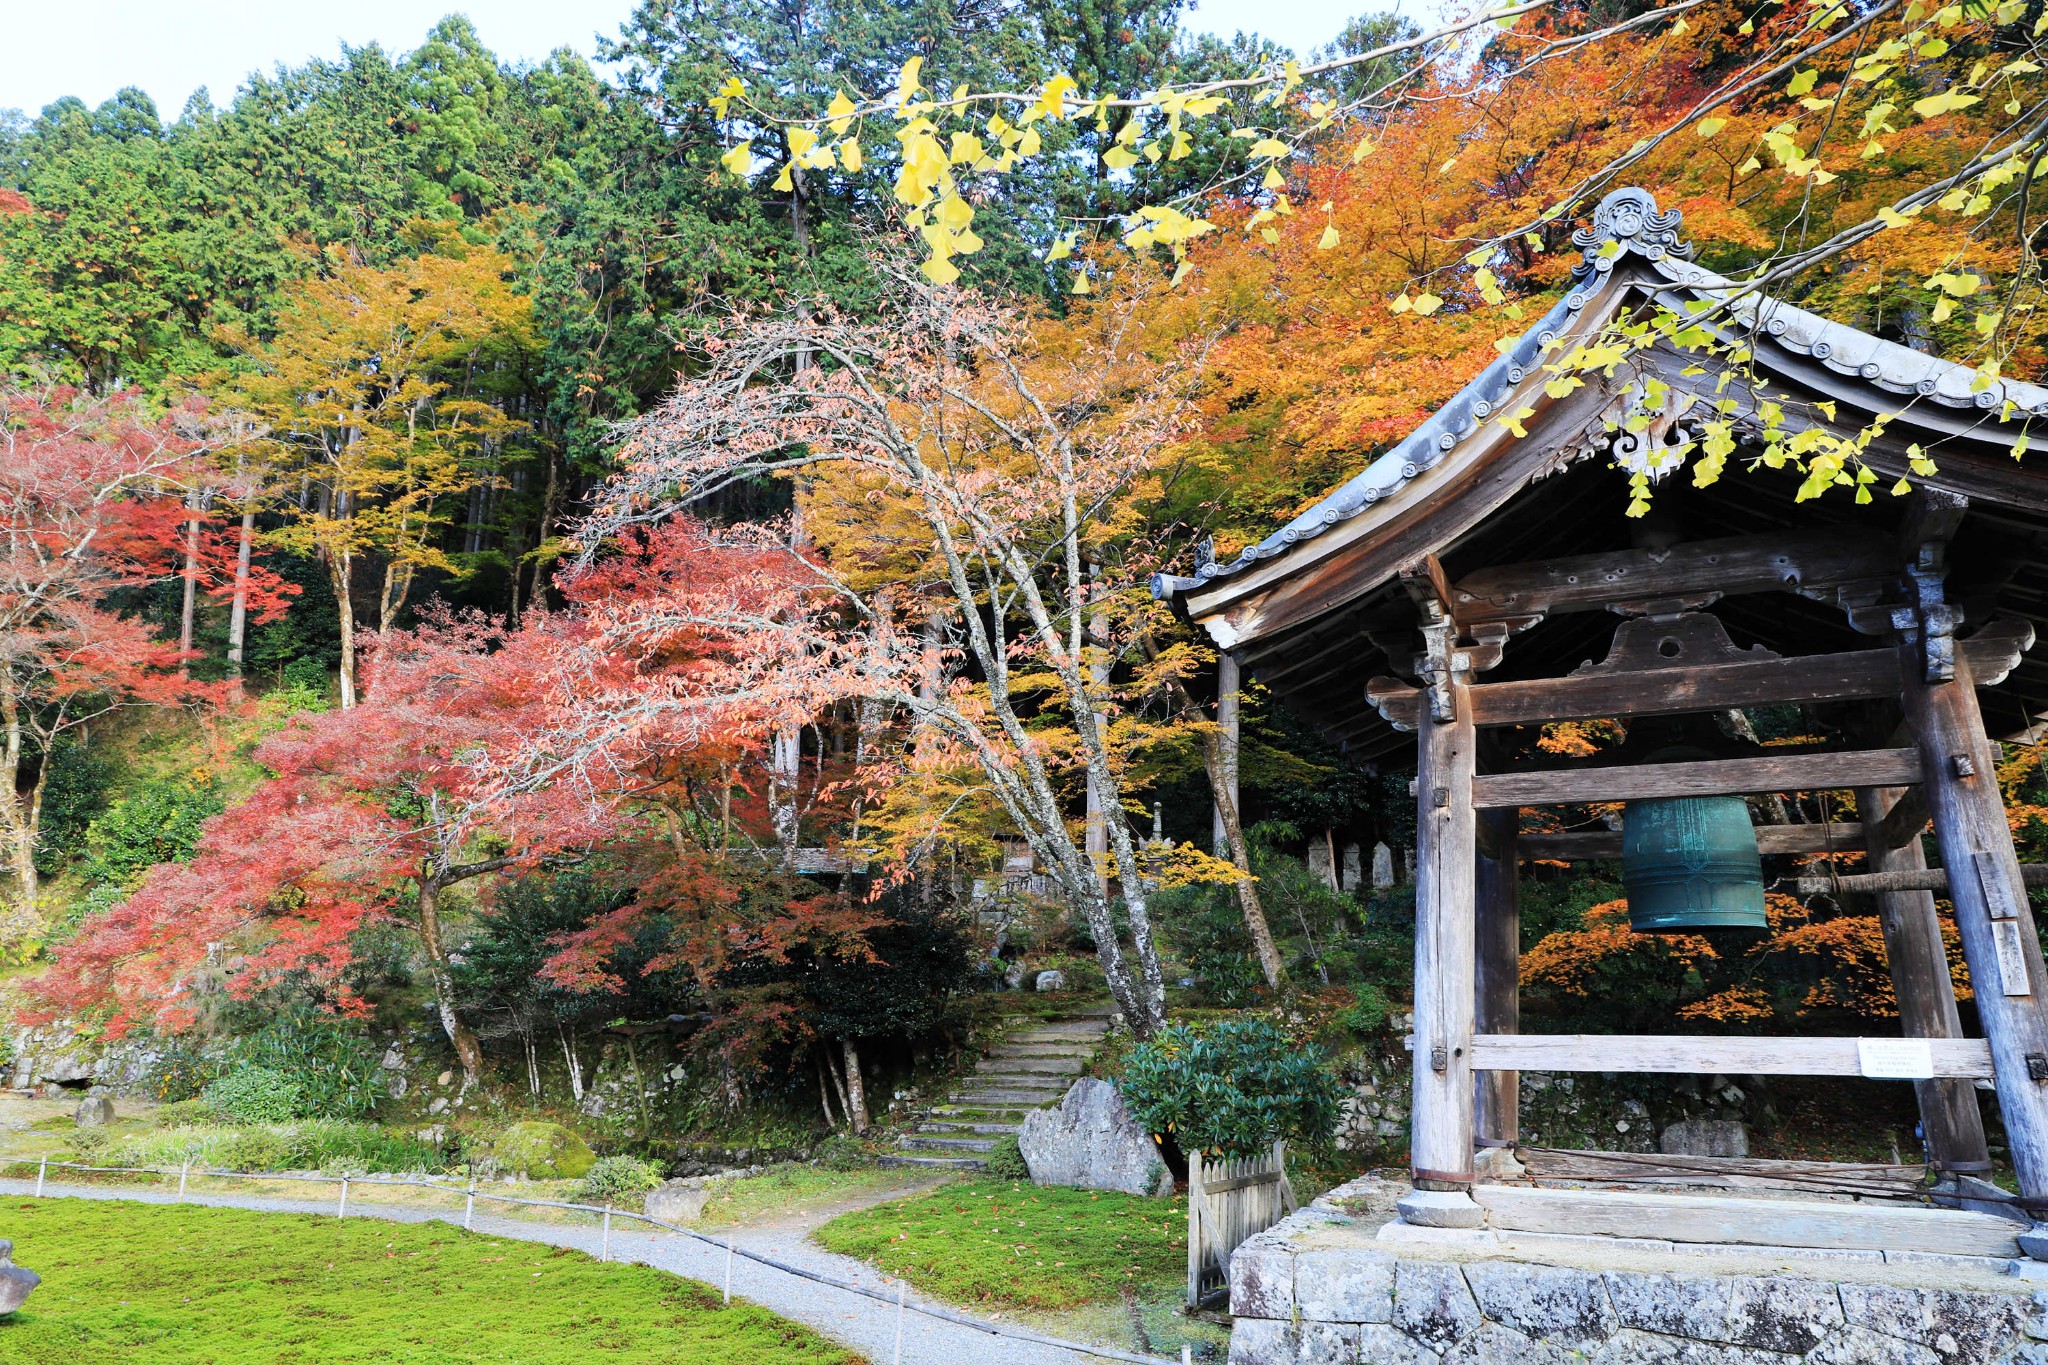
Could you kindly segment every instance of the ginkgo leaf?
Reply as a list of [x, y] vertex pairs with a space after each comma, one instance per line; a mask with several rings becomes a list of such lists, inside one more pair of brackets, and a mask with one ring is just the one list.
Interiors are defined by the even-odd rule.
[[1338, 230], [1333, 226], [1326, 225], [1317, 243], [1317, 250], [1331, 250], [1339, 244], [1340, 238]]
[[1794, 97], [1805, 96], [1815, 87], [1818, 74], [1815, 70], [1807, 69], [1796, 73], [1787, 86], [1787, 94]]
[[1412, 304], [1413, 310], [1417, 315], [1426, 317], [1438, 310], [1442, 305], [1443, 301], [1441, 297], [1425, 292], [1414, 299]]
[[843, 135], [851, 124], [857, 107], [843, 90], [836, 93], [827, 107], [827, 116], [831, 121], [831, 130], [836, 135]]
[[1048, 253], [1048, 260], [1055, 261], [1067, 258], [1071, 253], [1076, 238], [1076, 234], [1069, 233], [1057, 239]]
[[779, 173], [772, 186], [773, 190], [780, 192], [793, 192], [792, 163], [785, 162], [782, 166]]
[[750, 175], [754, 167], [750, 140], [741, 142], [721, 156], [720, 163], [728, 171], [738, 176], [744, 177]]
[[1696, 126], [1696, 134], [1701, 137], [1713, 137], [1726, 127], [1728, 119], [1720, 117], [1716, 117], [1703, 120]]
[[942, 257], [933, 257], [920, 265], [920, 271], [936, 284], [942, 285], [949, 284], [958, 279], [960, 273], [958, 269], [949, 259]]
[[839, 152], [840, 161], [847, 172], [857, 172], [863, 167], [863, 153], [858, 139], [849, 138], [840, 145]]
[[1115, 145], [1102, 155], [1104, 163], [1112, 169], [1126, 169], [1136, 164], [1141, 159], [1138, 155], [1127, 148]]
[[1085, 272], [1077, 272], [1071, 292], [1075, 295], [1087, 295], [1093, 292], [1089, 277]]
[[1923, 119], [1931, 119], [1947, 113], [1963, 109], [1980, 102], [1982, 98], [1957, 90], [1952, 90], [1918, 100], [1912, 105], [1913, 111]]

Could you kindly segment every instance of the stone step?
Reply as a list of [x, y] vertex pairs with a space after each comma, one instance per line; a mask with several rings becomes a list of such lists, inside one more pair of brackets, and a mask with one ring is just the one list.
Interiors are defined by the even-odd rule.
[[996, 1139], [959, 1137], [905, 1135], [900, 1140], [900, 1145], [906, 1149], [951, 1152], [963, 1151], [986, 1152], [992, 1149]]
[[875, 1160], [878, 1166], [888, 1168], [931, 1168], [965, 1170], [986, 1170], [986, 1161], [972, 1157], [950, 1157], [907, 1154], [897, 1155], [882, 1155]]
[[975, 1074], [1015, 1074], [1074, 1075], [1080, 1071], [1080, 1058], [1013, 1057], [988, 1058], [977, 1064]]
[[1011, 1090], [1000, 1091], [993, 1090], [960, 1095], [956, 1097], [964, 1106], [985, 1108], [992, 1104], [1000, 1104], [1006, 1107], [1038, 1108], [1054, 1102], [1059, 1096], [1059, 1092], [1015, 1091]]
[[1017, 1123], [1036, 1106], [1023, 1104], [972, 1106], [944, 1104], [933, 1106], [929, 1112], [930, 1116], [941, 1121], [1011, 1123]]
[[1018, 1042], [1068, 1043], [1098, 1040], [1106, 1035], [1106, 1030], [1092, 1025], [1055, 1025], [1051, 1026], [1036, 1026], [1010, 1031], [1005, 1034], [1005, 1041]]
[[993, 1091], [1005, 1091], [1009, 1093], [1029, 1093], [1033, 1095], [1064, 1095], [1074, 1082], [1072, 1076], [969, 1076], [969, 1081], [953, 1094], [962, 1099], [971, 1095], [984, 1095]]
[[990, 1134], [995, 1135], [1012, 1134], [1018, 1131], [1020, 1124], [1016, 1122], [1005, 1123], [999, 1122], [955, 1121], [927, 1118], [915, 1124], [915, 1131], [920, 1133], [951, 1134]]

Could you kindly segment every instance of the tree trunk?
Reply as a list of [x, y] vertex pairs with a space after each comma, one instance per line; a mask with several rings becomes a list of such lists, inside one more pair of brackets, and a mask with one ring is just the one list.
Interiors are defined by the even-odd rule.
[[350, 584], [352, 573], [352, 556], [345, 552], [329, 552], [328, 559], [330, 577], [336, 598], [340, 643], [339, 679], [342, 709], [351, 709], [357, 703], [355, 622]]
[[49, 761], [45, 754], [34, 789], [24, 798], [19, 785], [26, 726], [19, 699], [4, 661], [0, 661], [0, 726], [4, 726], [4, 748], [0, 748], [0, 823], [7, 837], [9, 862], [16, 885], [15, 907], [6, 928], [0, 931], [0, 943], [9, 942], [36, 926], [40, 881], [33, 861], [39, 829], [40, 797], [48, 781]]
[[1286, 973], [1251, 873], [1248, 846], [1243, 833], [1227, 769], [1225, 749], [1221, 732], [1212, 729], [1204, 737], [1204, 759], [1230, 859], [1241, 875], [1236, 888], [1241, 910], [1269, 989], [1282, 990]]
[[483, 1078], [484, 1058], [478, 1039], [456, 1010], [451, 966], [442, 937], [437, 901], [444, 886], [430, 877], [422, 879], [417, 899], [420, 937], [427, 961], [430, 980], [436, 995], [436, 1005], [440, 1020], [451, 1041], [463, 1071], [462, 1096]]
[[822, 1058], [818, 1061], [818, 1074], [820, 1089], [821, 1107], [828, 1126], [828, 1131], [836, 1132], [839, 1126], [831, 1106], [831, 1089], [827, 1076], [827, 1069]]
[[847, 1107], [850, 1122], [856, 1135], [865, 1136], [870, 1128], [870, 1119], [866, 1102], [858, 1052], [853, 1039], [841, 1039], [841, 1045], [844, 1061]]
[[569, 1035], [558, 1021], [557, 1026], [558, 1036], [565, 1056], [573, 1099], [580, 1106], [585, 1094], [580, 1061]]
[[189, 666], [195, 633], [197, 566], [200, 520], [198, 514], [201, 494], [195, 490], [187, 496], [187, 505], [193, 514], [187, 519], [182, 576], [182, 596], [179, 643], [180, 656], [179, 667], [181, 676], [189, 676]]
[[228, 659], [238, 681], [243, 677], [247, 620], [247, 589], [251, 566], [255, 515], [252, 507], [243, 512], [240, 526], [228, 638]]

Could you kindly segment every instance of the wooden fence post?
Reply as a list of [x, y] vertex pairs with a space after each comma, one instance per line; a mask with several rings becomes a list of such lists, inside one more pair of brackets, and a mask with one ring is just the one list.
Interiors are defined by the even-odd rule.
[[1197, 1151], [1188, 1152], [1189, 1180], [1188, 1279], [1187, 1302], [1189, 1307], [1195, 1307], [1200, 1300], [1202, 1271], [1204, 1264], [1204, 1196], [1201, 1152]]

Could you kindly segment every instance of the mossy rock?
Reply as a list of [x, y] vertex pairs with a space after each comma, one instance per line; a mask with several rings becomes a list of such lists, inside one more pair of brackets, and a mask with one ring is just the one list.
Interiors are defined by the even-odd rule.
[[533, 1179], [581, 1179], [596, 1162], [595, 1152], [576, 1133], [558, 1124], [541, 1121], [529, 1121], [513, 1125], [498, 1138], [493, 1147], [493, 1154], [501, 1169]]

